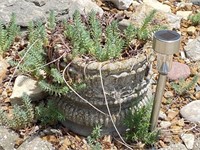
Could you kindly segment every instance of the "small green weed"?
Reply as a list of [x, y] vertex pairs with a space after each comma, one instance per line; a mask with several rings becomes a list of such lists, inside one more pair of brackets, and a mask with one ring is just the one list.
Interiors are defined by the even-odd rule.
[[98, 141], [99, 137], [100, 139], [101, 133], [101, 127], [102, 126], [98, 125], [96, 126], [95, 126], [91, 134], [91, 136], [88, 136], [87, 139], [89, 145], [92, 150], [102, 150], [102, 146], [101, 145]]
[[15, 14], [12, 14], [10, 22], [8, 26], [4, 27], [2, 23], [0, 21], [0, 53], [1, 57], [3, 55], [5, 51], [9, 50], [9, 49], [14, 42], [16, 37], [19, 35], [20, 27], [16, 25], [16, 18]]
[[126, 138], [128, 141], [135, 142], [141, 142], [145, 144], [146, 145], [151, 145], [155, 143], [157, 139], [158, 135], [158, 131], [150, 132], [149, 131], [150, 120], [151, 114], [151, 105], [149, 104], [139, 109], [134, 112], [130, 111], [130, 112], [126, 119], [125, 120], [125, 124], [128, 129], [126, 133]]
[[200, 12], [197, 13], [192, 15], [187, 18], [193, 23], [191, 24], [196, 25], [200, 24]]
[[38, 106], [34, 108], [35, 107], [31, 104], [31, 100], [25, 93], [23, 96], [22, 102], [24, 103], [21, 105], [14, 105], [13, 108], [11, 115], [11, 117], [5, 112], [4, 111], [0, 109], [0, 123], [12, 129], [17, 130], [27, 127], [28, 127], [35, 122], [38, 121], [42, 124], [40, 125], [51, 125], [55, 124], [59, 121], [61, 121], [65, 120], [65, 118], [63, 114], [57, 109], [55, 104], [54, 101], [50, 100], [49, 100], [45, 106], [43, 103]]
[[180, 79], [176, 84], [176, 82], [172, 82], [171, 85], [174, 90], [176, 94], [181, 95], [186, 94], [188, 90], [192, 88], [193, 86], [194, 88], [194, 86], [197, 82], [199, 77], [198, 77], [196, 74], [190, 82], [185, 81], [184, 79]]
[[65, 119], [65, 117], [63, 113], [57, 109], [57, 108], [54, 101], [53, 100], [49, 100], [46, 105], [43, 103], [42, 103], [38, 106], [35, 108], [37, 121], [38, 120], [40, 121], [42, 125], [50, 125], [55, 124], [59, 121], [64, 121]]
[[5, 125], [12, 129], [16, 130], [27, 127], [28, 126], [34, 121], [34, 111], [33, 106], [29, 97], [25, 94], [23, 96], [22, 102], [24, 103], [20, 106], [18, 105], [14, 105], [13, 108], [12, 115], [10, 118], [7, 114], [7, 113], [0, 109], [0, 120], [1, 124]]

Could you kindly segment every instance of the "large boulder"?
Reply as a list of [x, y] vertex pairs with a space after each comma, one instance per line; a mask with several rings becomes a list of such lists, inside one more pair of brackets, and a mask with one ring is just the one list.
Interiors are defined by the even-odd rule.
[[58, 20], [65, 18], [71, 17], [71, 16], [75, 10], [79, 10], [81, 14], [89, 13], [92, 9], [93, 10], [100, 13], [101, 14], [103, 14], [103, 10], [94, 2], [91, 0], [66, 0], [68, 1], [60, 0], [19, 0], [21, 1], [13, 0], [8, 0], [10, 1], [5, 0], [1, 0], [0, 3], [0, 21], [1, 19], [4, 24], [7, 24], [9, 21], [12, 13], [15, 13], [16, 15], [17, 20], [17, 24], [24, 27], [27, 27], [29, 22], [32, 21], [36, 22], [38, 21], [45, 22], [49, 16], [49, 12], [52, 10], [54, 11], [56, 16]]

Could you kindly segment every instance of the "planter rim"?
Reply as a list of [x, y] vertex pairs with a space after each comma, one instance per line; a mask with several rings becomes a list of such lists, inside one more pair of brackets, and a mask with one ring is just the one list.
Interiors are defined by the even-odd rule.
[[141, 54], [139, 54], [136, 56], [128, 58], [118, 59], [114, 61], [109, 60], [107, 61], [102, 62], [94, 61], [87, 61], [82, 58], [78, 57], [76, 57], [72, 60], [72, 64], [88, 70], [97, 70], [101, 69], [103, 71], [110, 70], [108, 71], [113, 71], [117, 68], [121, 70], [126, 69], [131, 67], [129, 66], [133, 66], [139, 63], [141, 63], [145, 61], [146, 60], [148, 60], [148, 56], [143, 53]]

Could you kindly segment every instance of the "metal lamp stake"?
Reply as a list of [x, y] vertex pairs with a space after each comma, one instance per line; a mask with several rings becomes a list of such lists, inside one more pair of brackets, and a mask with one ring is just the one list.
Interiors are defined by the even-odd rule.
[[153, 48], [157, 53], [157, 67], [159, 74], [159, 76], [156, 91], [154, 100], [153, 105], [152, 113], [151, 114], [150, 127], [150, 131], [154, 131], [157, 125], [162, 99], [166, 82], [168, 72], [170, 71], [172, 63], [173, 58], [173, 54], [179, 51], [180, 45], [180, 34], [177, 33], [177, 32], [169, 30], [162, 30], [155, 33], [153, 39]]

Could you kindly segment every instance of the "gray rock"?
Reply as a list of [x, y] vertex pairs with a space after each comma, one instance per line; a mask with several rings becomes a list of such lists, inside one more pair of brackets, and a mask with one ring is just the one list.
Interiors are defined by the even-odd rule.
[[170, 29], [179, 29], [180, 27], [181, 20], [182, 18], [172, 13], [165, 13], [165, 15], [169, 24]]
[[171, 9], [169, 5], [163, 4], [159, 2], [156, 0], [143, 0], [143, 3], [148, 5], [152, 7], [157, 10], [164, 12], [171, 12]]
[[181, 138], [185, 144], [188, 149], [192, 149], [194, 144], [194, 140], [195, 138], [193, 134], [183, 134], [182, 133]]
[[172, 65], [172, 67], [169, 73], [168, 74], [168, 78], [171, 80], [177, 80], [182, 78], [183, 79], [189, 77], [190, 73], [191, 75], [190, 69], [188, 65], [177, 62], [173, 62]]
[[200, 61], [200, 36], [195, 39], [187, 43], [187, 44], [184, 48], [186, 53], [187, 54], [185, 55], [193, 61]]
[[77, 10], [82, 14], [87, 14], [92, 10], [99, 13], [101, 15], [103, 15], [103, 10], [95, 3], [90, 0], [83, 0], [85, 1], [81, 0], [73, 0], [69, 8], [69, 16], [72, 16], [75, 10]]
[[50, 1], [48, 0], [25, 0], [25, 1], [34, 3], [35, 5], [40, 7], [41, 6], [45, 5], [47, 1]]
[[175, 144], [172, 144], [169, 146], [168, 147], [159, 149], [160, 150], [187, 150], [187, 149], [183, 144], [179, 143]]
[[18, 135], [14, 132], [4, 127], [0, 126], [0, 150], [2, 146], [3, 150], [12, 150], [14, 149], [15, 141], [18, 139]]
[[199, 5], [200, 7], [200, 0], [191, 0], [192, 3], [196, 5]]
[[188, 104], [185, 106], [180, 110], [180, 114], [187, 120], [193, 122], [200, 122], [200, 100], [195, 100], [197, 101], [193, 101]]
[[200, 148], [200, 137], [196, 139], [194, 143], [193, 150], [199, 150]]
[[135, 12], [131, 15], [130, 19], [131, 18], [132, 23], [136, 26], [142, 26], [140, 25], [144, 22], [142, 22], [144, 19], [150, 12], [151, 11], [155, 9], [157, 10], [157, 13], [155, 15], [155, 20], [153, 20], [157, 23], [156, 24], [164, 25], [168, 27], [170, 29], [176, 28], [174, 29], [180, 28], [180, 25], [181, 17], [179, 17], [175, 15], [172, 13], [168, 12], [164, 12], [158, 9], [160, 7], [156, 8], [153, 8], [153, 7], [146, 4], [143, 4], [139, 5], [135, 7]]
[[3, 2], [7, 0], [2, 0], [4, 1], [0, 2], [0, 18], [4, 24], [6, 24], [10, 21], [10, 17], [12, 13], [15, 13], [17, 19], [16, 20], [18, 25], [23, 26], [27, 26], [29, 22], [34, 21], [44, 21], [45, 17], [45, 14], [43, 13], [41, 8], [36, 6], [32, 3], [29, 3], [23, 0], [17, 1], [11, 0], [13, 3], [10, 4]]
[[13, 91], [12, 96], [11, 94], [10, 100], [13, 106], [13, 104], [21, 104], [22, 97], [23, 93], [26, 93], [31, 99], [31, 100], [35, 101], [40, 100], [46, 96], [39, 86], [38, 87], [38, 83], [37, 81], [32, 79], [28, 77], [23, 75], [19, 75], [16, 79], [14, 84]]
[[177, 15], [186, 20], [187, 20], [190, 14], [192, 14], [192, 11], [177, 11], [176, 15]]
[[55, 150], [55, 149], [52, 145], [52, 144], [46, 141], [45, 141], [38, 137], [36, 137], [32, 139], [31, 138], [26, 141], [22, 144], [20, 146], [17, 150]]
[[16, 13], [16, 20], [18, 25], [25, 27], [27, 27], [29, 22], [32, 21], [36, 22], [37, 21], [45, 22], [49, 16], [50, 9], [51, 11], [52, 9], [55, 13], [57, 20], [70, 17], [73, 13], [75, 10], [79, 10], [81, 14], [89, 13], [92, 9], [93, 10], [100, 13], [101, 15], [103, 14], [103, 10], [95, 3], [90, 0], [83, 0], [85, 1], [79, 0], [66, 0], [68, 1], [62, 0], [19, 0], [21, 1], [13, 0], [8, 0], [10, 1], [5, 0], [1, 0], [0, 5], [0, 20], [2, 20], [3, 24], [7, 24], [10, 20], [10, 17], [12, 13]]
[[133, 0], [106, 0], [104, 1], [109, 1], [113, 3], [117, 6], [118, 9], [122, 9], [122, 10], [126, 9], [130, 8], [129, 7], [133, 2]]
[[195, 90], [197, 92], [199, 92], [200, 90], [200, 86], [198, 85], [196, 85]]

